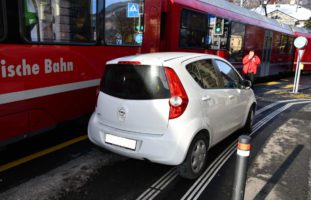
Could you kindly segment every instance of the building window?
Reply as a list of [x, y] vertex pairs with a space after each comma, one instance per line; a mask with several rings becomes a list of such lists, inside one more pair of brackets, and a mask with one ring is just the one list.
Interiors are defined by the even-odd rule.
[[181, 48], [203, 48], [205, 44], [206, 29], [207, 23], [207, 18], [205, 14], [187, 10], [183, 10], [181, 14], [180, 40], [179, 44]]
[[232, 22], [231, 25], [230, 45], [229, 52], [229, 60], [232, 62], [242, 62], [242, 61], [244, 54], [244, 50], [243, 52], [244, 46], [245, 27], [245, 25], [244, 24], [236, 23], [237, 22]]
[[105, 3], [105, 18], [104, 23], [105, 31], [104, 36], [105, 34], [105, 43], [109, 45], [132, 46], [141, 46], [143, 41], [144, 23], [144, 0], [128, 0], [124, 1], [106, 0]]
[[227, 49], [228, 45], [228, 40], [229, 26], [230, 24], [228, 20], [218, 17], [211, 15], [209, 15], [209, 33], [208, 42], [210, 49], [217, 50]]
[[24, 35], [27, 40], [31, 42], [56, 43], [94, 43], [96, 40], [96, 0], [82, 0], [78, 1], [70, 0], [24, 0], [23, 17]]

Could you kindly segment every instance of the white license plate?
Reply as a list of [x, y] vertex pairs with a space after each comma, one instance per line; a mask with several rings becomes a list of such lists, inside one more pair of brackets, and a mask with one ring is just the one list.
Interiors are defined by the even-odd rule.
[[136, 148], [136, 140], [133, 140], [121, 137], [115, 136], [110, 134], [106, 134], [105, 142], [111, 144], [127, 148], [133, 150], [137, 149]]

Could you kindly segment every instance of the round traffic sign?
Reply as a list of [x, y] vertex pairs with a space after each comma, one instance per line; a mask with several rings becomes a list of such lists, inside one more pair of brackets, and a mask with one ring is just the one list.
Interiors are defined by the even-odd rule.
[[308, 42], [307, 38], [301, 36], [297, 38], [294, 40], [294, 46], [299, 49], [300, 49], [304, 48], [307, 44]]

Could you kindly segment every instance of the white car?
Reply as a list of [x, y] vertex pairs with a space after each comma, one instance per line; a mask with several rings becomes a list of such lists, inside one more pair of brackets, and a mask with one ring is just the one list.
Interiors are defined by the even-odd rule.
[[170, 165], [178, 165], [179, 172], [182, 177], [193, 179], [198, 177], [204, 171], [208, 149], [239, 129], [251, 130], [256, 104], [256, 100], [249, 81], [244, 80], [230, 63], [220, 57], [207, 54], [172, 52], [135, 55], [116, 59], [107, 62], [101, 84], [96, 109], [89, 122], [88, 131], [88, 137], [95, 144], [118, 154], [137, 159], [143, 159], [158, 163]]

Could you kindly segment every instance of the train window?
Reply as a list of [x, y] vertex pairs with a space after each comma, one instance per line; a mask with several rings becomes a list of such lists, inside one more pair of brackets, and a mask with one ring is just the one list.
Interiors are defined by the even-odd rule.
[[283, 53], [289, 53], [290, 47], [289, 41], [289, 37], [286, 35], [282, 35], [281, 39], [280, 52]]
[[293, 53], [294, 49], [294, 38], [293, 37], [289, 37], [288, 41], [289, 49], [288, 53]]
[[5, 26], [4, 21], [5, 23], [4, 18], [5, 18], [4, 13], [5, 13], [4, 11], [4, 7], [3, 5], [4, 1], [0, 0], [0, 14], [1, 12], [0, 17], [0, 41], [4, 38], [5, 34]]
[[230, 45], [229, 52], [230, 55], [229, 60], [232, 62], [241, 62], [243, 58], [244, 50], [243, 52], [244, 43], [245, 29], [245, 25], [240, 23], [232, 22], [231, 25]]
[[208, 42], [210, 49], [218, 50], [219, 49], [227, 49], [229, 28], [230, 22], [227, 20], [222, 18], [216, 17], [212, 15], [209, 15], [209, 35]]
[[96, 40], [96, 0], [82, 0], [78, 1], [66, 0], [24, 0], [23, 6], [24, 5], [22, 17], [23, 19], [23, 32], [26, 39], [31, 42], [54, 43], [94, 43]]
[[109, 45], [132, 46], [141, 46], [143, 41], [144, 23], [144, 0], [127, 0], [123, 1], [109, 0], [105, 0], [105, 20], [104, 24], [105, 30], [105, 43]]
[[203, 48], [205, 44], [206, 28], [207, 22], [207, 18], [205, 14], [200, 13], [188, 10], [183, 10], [181, 14], [180, 40], [179, 43], [180, 47], [185, 48]]
[[279, 33], [274, 33], [273, 36], [273, 49], [277, 51], [279, 50], [281, 45], [280, 46], [281, 42], [281, 34]]

